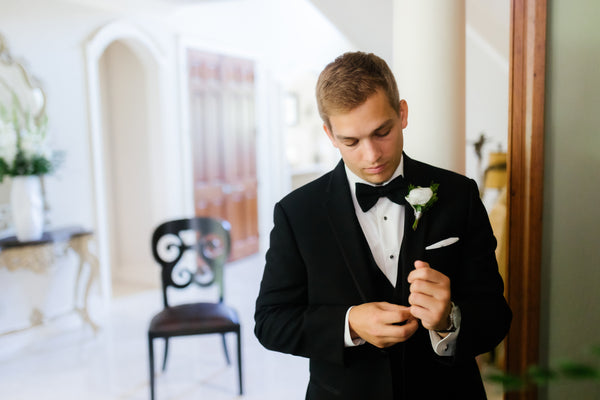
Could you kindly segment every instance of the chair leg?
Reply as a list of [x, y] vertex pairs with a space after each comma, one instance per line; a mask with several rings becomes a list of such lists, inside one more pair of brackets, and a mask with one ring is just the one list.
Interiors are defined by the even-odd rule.
[[155, 389], [154, 384], [155, 386], [154, 371], [154, 356], [153, 339], [149, 334], [148, 338], [149, 352], [149, 361], [150, 383], [150, 400], [154, 400], [155, 396]]
[[242, 369], [242, 362], [241, 341], [241, 333], [239, 330], [237, 333], [237, 347], [238, 369], [239, 391], [239, 395], [243, 395], [243, 390]]
[[162, 369], [163, 373], [165, 371], [166, 367], [168, 353], [169, 343], [169, 338], [167, 337], [164, 338], [165, 340], [164, 355]]
[[222, 339], [225, 356], [227, 365], [229, 365], [231, 364], [230, 359], [228, 352], [226, 340], [225, 334], [224, 333], [220, 336], [222, 336]]

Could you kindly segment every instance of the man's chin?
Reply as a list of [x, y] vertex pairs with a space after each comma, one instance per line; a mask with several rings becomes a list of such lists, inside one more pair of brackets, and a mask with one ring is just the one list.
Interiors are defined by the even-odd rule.
[[364, 176], [363, 179], [368, 182], [375, 185], [380, 185], [386, 182], [391, 178], [386, 175], [383, 175], [380, 174], [376, 175]]

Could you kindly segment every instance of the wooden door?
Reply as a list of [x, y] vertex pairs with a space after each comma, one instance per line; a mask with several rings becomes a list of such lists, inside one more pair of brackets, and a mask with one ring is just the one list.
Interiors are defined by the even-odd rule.
[[190, 123], [193, 151], [195, 212], [196, 216], [213, 216], [225, 219], [232, 224], [232, 259], [238, 259], [257, 252], [258, 245], [257, 189], [255, 150], [254, 71], [253, 61], [194, 50], [187, 50], [188, 68]]

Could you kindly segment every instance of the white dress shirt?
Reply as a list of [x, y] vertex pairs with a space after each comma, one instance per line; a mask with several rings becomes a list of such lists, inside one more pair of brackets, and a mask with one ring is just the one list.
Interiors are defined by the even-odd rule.
[[[356, 183], [362, 183], [375, 186], [355, 175], [346, 165], [346, 173], [350, 187], [351, 195], [358, 221], [365, 236], [373, 256], [378, 266], [394, 287], [396, 286], [398, 270], [398, 261], [404, 233], [405, 215], [405, 206], [396, 204], [386, 197], [381, 197], [375, 205], [366, 212], [363, 212], [358, 203], [356, 196]], [[460, 312], [456, 306], [454, 319], [457, 330], [443, 338], [434, 331], [430, 331], [430, 336], [433, 349], [440, 356], [453, 356], [459, 330], [460, 318]], [[345, 337], [345, 346], [350, 347], [365, 344], [364, 339], [351, 340], [348, 317], [351, 306], [346, 314]], [[403, 157], [398, 167], [388, 182], [403, 174]]]

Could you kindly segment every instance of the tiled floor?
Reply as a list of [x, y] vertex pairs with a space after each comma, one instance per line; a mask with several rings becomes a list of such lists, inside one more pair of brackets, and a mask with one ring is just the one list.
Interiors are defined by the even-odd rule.
[[[87, 327], [82, 328], [80, 322], [75, 316], [67, 317], [50, 325], [13, 337], [0, 337], [0, 400], [65, 400], [74, 399], [97, 400], [140, 400], [149, 398], [146, 331], [151, 315], [162, 307], [158, 290], [148, 290], [133, 293], [122, 288], [114, 292], [129, 294], [116, 297], [101, 329], [96, 335]], [[239, 310], [242, 326], [243, 363], [245, 392], [243, 400], [303, 400], [308, 379], [308, 362], [304, 359], [265, 350], [257, 341], [252, 333], [254, 304], [263, 265], [263, 257], [258, 255], [226, 266], [227, 301]], [[237, 399], [237, 379], [235, 368], [226, 366], [219, 335], [175, 339], [171, 342], [168, 369], [157, 376], [157, 400], [202, 399], [212, 400]], [[161, 358], [162, 344], [157, 340], [157, 366]], [[230, 337], [230, 351], [235, 350], [234, 337]], [[31, 340], [23, 345], [28, 336]]]

